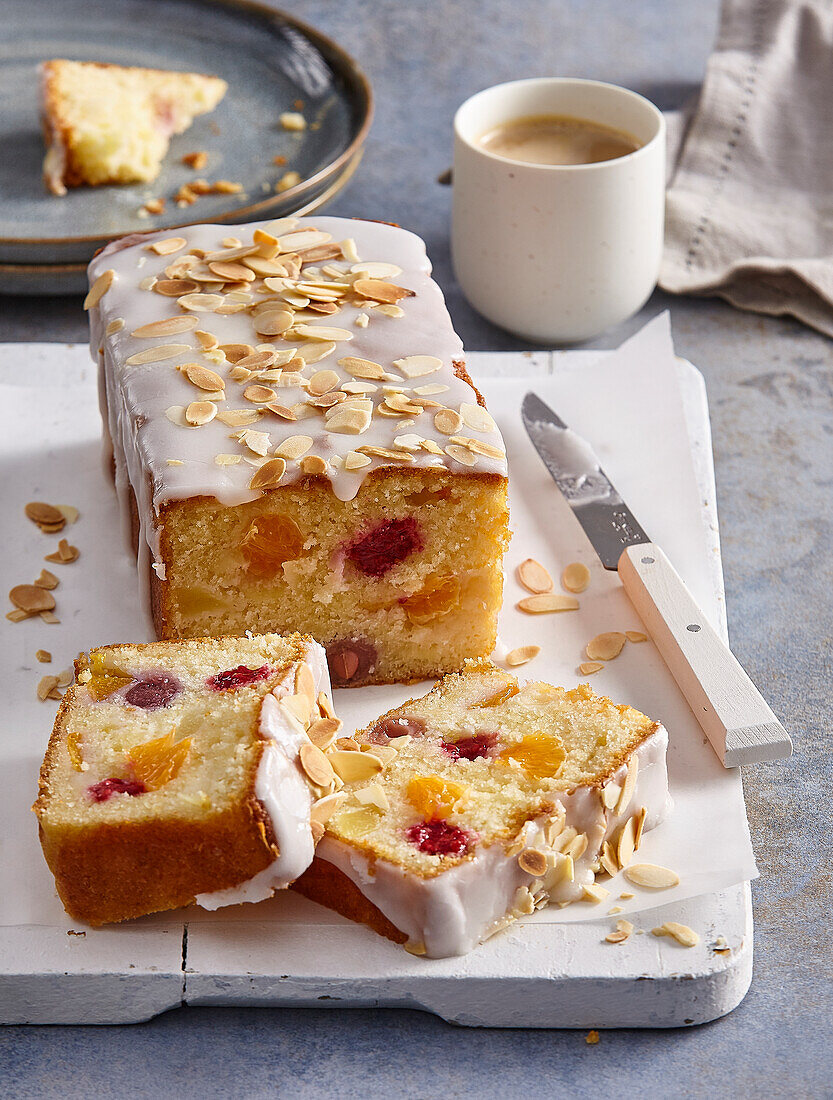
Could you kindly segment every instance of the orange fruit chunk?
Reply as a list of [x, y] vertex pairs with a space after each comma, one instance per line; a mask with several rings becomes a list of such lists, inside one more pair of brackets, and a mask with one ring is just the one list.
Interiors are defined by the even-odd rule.
[[128, 754], [128, 760], [136, 777], [149, 790], [159, 789], [177, 776], [188, 755], [191, 743], [190, 737], [175, 743], [175, 734], [173, 730], [168, 735], [135, 746]]
[[74, 770], [79, 772], [83, 771], [83, 756], [80, 741], [80, 733], [78, 729], [72, 729], [67, 733], [66, 746], [70, 761]]
[[514, 759], [531, 775], [537, 778], [553, 777], [557, 775], [565, 759], [566, 754], [560, 739], [540, 732], [526, 736], [519, 742], [503, 750], [499, 755], [499, 759], [507, 760]]
[[427, 820], [447, 818], [453, 811], [455, 806], [467, 793], [465, 787], [437, 776], [423, 776], [411, 778], [407, 790], [407, 799], [416, 810]]
[[422, 625], [448, 614], [458, 606], [460, 601], [460, 580], [454, 576], [430, 576], [421, 590], [404, 600], [402, 605], [410, 621], [418, 625]]
[[481, 708], [498, 706], [505, 702], [510, 698], [519, 693], [519, 689], [516, 683], [511, 683], [493, 694], [473, 705]]
[[133, 682], [134, 676], [115, 666], [106, 666], [104, 657], [99, 653], [94, 653], [91, 659], [90, 670], [92, 675], [86, 686], [90, 694], [96, 701], [100, 701], [122, 688]]
[[247, 563], [248, 570], [256, 576], [267, 577], [275, 575], [285, 561], [298, 559], [303, 553], [304, 539], [296, 523], [286, 515], [258, 515], [252, 522], [241, 540], [240, 549]]

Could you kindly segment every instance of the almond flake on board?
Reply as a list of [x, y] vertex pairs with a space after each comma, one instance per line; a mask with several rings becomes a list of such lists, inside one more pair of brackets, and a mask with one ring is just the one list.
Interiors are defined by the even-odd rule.
[[534, 594], [542, 594], [550, 592], [553, 587], [553, 580], [546, 568], [533, 558], [528, 558], [517, 567], [517, 577], [522, 586]]
[[30, 502], [25, 505], [24, 510], [25, 515], [43, 531], [53, 533], [62, 529], [67, 521], [63, 513], [55, 506], [42, 502]]
[[537, 656], [541, 652], [541, 647], [536, 645], [528, 645], [515, 648], [505, 655], [505, 663], [511, 667], [517, 667], [526, 664]]
[[39, 577], [33, 582], [36, 587], [51, 590], [57, 587], [60, 582], [58, 578], [48, 570], [42, 569]]
[[683, 924], [672, 921], [668, 921], [656, 928], [652, 929], [652, 935], [659, 937], [667, 936], [674, 939], [683, 946], [689, 948], [695, 947], [699, 943], [700, 939], [699, 935], [691, 928]]
[[51, 663], [52, 657], [51, 653], [49, 651], [42, 649], [38, 649], [35, 654], [36, 660], [40, 663]]
[[583, 662], [578, 667], [581, 675], [591, 675], [603, 669], [604, 665], [602, 662], [594, 661], [590, 662]]
[[9, 593], [9, 599], [15, 607], [28, 615], [37, 614], [43, 611], [52, 611], [55, 607], [55, 599], [48, 590], [34, 585], [21, 584], [13, 587]]
[[578, 562], [572, 562], [565, 567], [562, 573], [561, 580], [562, 587], [569, 592], [578, 594], [582, 592], [588, 587], [591, 575], [589, 569], [585, 564]]
[[647, 641], [647, 636], [645, 633], [637, 631], [626, 631], [625, 633], [629, 642], [637, 644]]
[[627, 640], [624, 633], [616, 631], [597, 634], [586, 646], [586, 655], [592, 660], [610, 661], [616, 658], [621, 652]]
[[78, 548], [68, 543], [67, 539], [60, 539], [57, 551], [45, 556], [44, 560], [52, 563], [65, 564], [71, 563], [78, 559], [80, 553]]
[[621, 919], [616, 922], [616, 930], [608, 934], [605, 938], [606, 942], [614, 944], [625, 942], [633, 932], [634, 927], [632, 923], [625, 919]]
[[41, 678], [37, 686], [37, 696], [40, 701], [45, 701], [49, 698], [60, 697], [57, 692], [59, 678], [55, 675], [47, 675]]
[[579, 602], [575, 598], [552, 593], [546, 593], [522, 598], [516, 605], [517, 609], [530, 614], [554, 613], [572, 611], [579, 609]]
[[633, 864], [625, 869], [625, 877], [635, 885], [652, 889], [667, 889], [677, 886], [680, 881], [679, 875], [672, 870], [658, 865], [644, 863], [646, 864]]

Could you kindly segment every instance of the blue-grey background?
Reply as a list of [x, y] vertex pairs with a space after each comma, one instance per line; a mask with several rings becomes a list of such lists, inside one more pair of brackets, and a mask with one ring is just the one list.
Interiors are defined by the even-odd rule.
[[[652, 1094], [664, 1097], [833, 1097], [833, 973], [830, 707], [833, 600], [831, 489], [833, 482], [833, 373], [830, 341], [792, 322], [741, 313], [715, 300], [673, 299], [657, 293], [641, 315], [596, 343], [613, 347], [659, 309], [670, 308], [677, 350], [704, 370], [711, 404], [730, 631], [735, 651], [796, 739], [792, 761], [747, 769], [744, 782], [761, 877], [753, 886], [756, 922], [755, 975], [749, 996], [731, 1016], [695, 1030], [602, 1032], [600, 1044], [588, 1047], [583, 1032], [469, 1031], [413, 1011], [182, 1009], [143, 1025], [119, 1028], [7, 1028], [0, 1036], [0, 1090], [15, 1097], [122, 1096], [555, 1097]], [[514, 350], [521, 345], [474, 314], [461, 297], [450, 269], [448, 246], [449, 189], [435, 180], [449, 166], [453, 109], [472, 92], [494, 83], [535, 74], [598, 77], [643, 91], [664, 107], [678, 106], [700, 82], [716, 26], [716, 0], [298, 0], [285, 6], [339, 40], [362, 63], [375, 87], [378, 111], [362, 166], [327, 212], [397, 221], [425, 237], [458, 330], [471, 350]], [[0, 299], [0, 340], [84, 340], [85, 321], [78, 299]]]

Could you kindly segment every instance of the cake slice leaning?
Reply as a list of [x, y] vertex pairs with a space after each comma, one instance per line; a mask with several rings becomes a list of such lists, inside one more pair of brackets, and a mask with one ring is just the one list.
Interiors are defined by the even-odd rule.
[[323, 827], [312, 820], [314, 804], [337, 786], [325, 756], [310, 740], [330, 735], [340, 724], [333, 718], [323, 649], [308, 637], [267, 635], [103, 647], [81, 655], [76, 663], [76, 684], [68, 690], [60, 707], [41, 770], [39, 795], [35, 804], [43, 850], [64, 906], [71, 917], [96, 926], [197, 902], [206, 908], [264, 899], [296, 878], [309, 864]]
[[540, 682], [525, 685], [485, 660], [443, 679], [427, 696], [404, 703], [355, 736], [355, 746], [341, 740], [328, 758], [345, 783], [311, 867], [293, 886], [302, 894], [374, 929], [413, 953], [435, 958], [462, 955], [520, 916], [549, 904], [602, 900], [606, 893], [595, 877], [618, 872], [638, 848], [643, 830], [655, 827], [670, 810], [666, 766], [667, 733], [663, 727], [632, 708], [595, 695], [586, 684], [569, 691]]
[[199, 74], [58, 59], [45, 62], [41, 68], [41, 112], [47, 150], [43, 166], [44, 181], [51, 192], [62, 196], [71, 187], [117, 183], [148, 182], [156, 178], [172, 137], [188, 129], [196, 116], [213, 110], [224, 96], [228, 85], [220, 78]]

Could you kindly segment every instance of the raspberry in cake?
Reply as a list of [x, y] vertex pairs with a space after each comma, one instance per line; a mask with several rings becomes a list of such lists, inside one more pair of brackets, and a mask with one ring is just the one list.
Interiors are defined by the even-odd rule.
[[64, 697], [41, 770], [39, 795], [35, 804], [44, 854], [68, 914], [96, 926], [196, 902], [208, 909], [267, 897], [302, 873], [311, 860], [328, 802], [338, 782], [313, 740], [334, 731], [325, 658], [321, 647], [305, 636], [269, 636], [105, 646], [78, 657], [75, 684]]
[[44, 182], [52, 193], [63, 196], [68, 188], [86, 185], [153, 181], [158, 174], [172, 136], [186, 131], [196, 116], [213, 110], [228, 90], [226, 82], [214, 76], [59, 59], [46, 62], [41, 66], [41, 109], [47, 151], [43, 167]]
[[102, 393], [117, 488], [125, 513], [131, 515], [143, 589], [162, 639], [293, 629], [311, 634], [326, 647], [334, 685], [417, 680], [458, 669], [465, 659], [492, 652], [502, 591], [501, 559], [508, 539], [506, 459], [500, 432], [465, 370], [462, 351], [419, 238], [395, 226], [334, 218], [288, 219], [234, 228], [239, 244], [226, 244], [228, 227], [205, 225], [113, 242], [90, 265], [92, 350], [101, 363]]
[[402, 944], [414, 953], [439, 958], [463, 954], [519, 917], [549, 904], [602, 901], [606, 892], [599, 879], [624, 867], [638, 848], [643, 830], [656, 826], [670, 809], [665, 758], [668, 737], [663, 727], [632, 708], [595, 695], [586, 684], [569, 691], [540, 682], [523, 685], [485, 660], [441, 681], [427, 696], [404, 703], [355, 736], [360, 751], [334, 751], [329, 758], [345, 782], [312, 865], [293, 888]]

